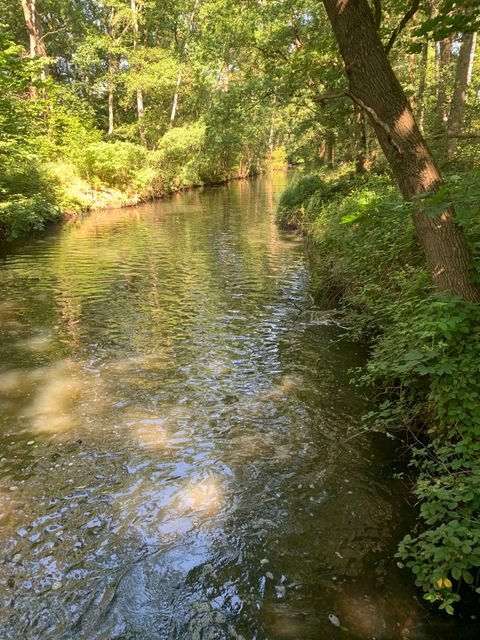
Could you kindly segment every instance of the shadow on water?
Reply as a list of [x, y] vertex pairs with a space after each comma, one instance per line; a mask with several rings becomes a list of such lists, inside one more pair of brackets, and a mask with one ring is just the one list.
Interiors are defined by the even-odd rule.
[[418, 639], [479, 637], [473, 622], [431, 616], [417, 599], [411, 576], [398, 568], [392, 555], [411, 518], [404, 487], [394, 475], [396, 443], [379, 436], [346, 439], [367, 405], [361, 391], [349, 383], [349, 369], [364, 362], [364, 354], [325, 316], [298, 311], [309, 307], [310, 277], [300, 238], [278, 231], [272, 215], [286, 176], [279, 175], [211, 190], [189, 192], [166, 201], [123, 210], [98, 213], [44, 237], [17, 244], [2, 257], [0, 319], [2, 334], [0, 369], [0, 540], [3, 548], [0, 570], [0, 622], [4, 639], [100, 639], [298, 639], [337, 638]]

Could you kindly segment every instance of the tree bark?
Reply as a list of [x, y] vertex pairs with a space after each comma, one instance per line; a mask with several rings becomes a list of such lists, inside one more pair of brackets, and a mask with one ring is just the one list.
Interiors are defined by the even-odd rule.
[[[47, 53], [43, 37], [40, 15], [39, 14], [37, 0], [21, 0], [21, 4], [24, 16], [25, 24], [29, 38], [30, 58], [42, 57], [47, 57]], [[32, 76], [32, 83], [30, 87], [30, 93], [33, 99], [36, 95], [35, 78]], [[40, 73], [41, 80], [45, 79], [46, 72], [44, 68]]]
[[27, 31], [29, 36], [30, 52], [30, 57], [46, 57], [47, 54], [42, 34], [41, 22], [38, 10], [37, 0], [21, 0]]
[[476, 43], [476, 33], [464, 34], [458, 56], [455, 79], [454, 89], [451, 102], [447, 128], [447, 133], [448, 143], [447, 148], [449, 158], [455, 153], [458, 135], [462, 133], [462, 127], [464, 110], [467, 94], [467, 90], [471, 80]]
[[326, 156], [327, 166], [330, 168], [334, 168], [335, 164], [335, 134], [331, 131], [327, 133], [326, 142]]
[[436, 59], [437, 81], [437, 102], [436, 107], [437, 115], [437, 119], [440, 131], [445, 132], [447, 127], [448, 113], [447, 88], [451, 63], [451, 54], [452, 42], [450, 36], [436, 43]]
[[424, 133], [425, 98], [426, 80], [427, 79], [429, 44], [428, 39], [425, 39], [422, 45], [421, 59], [419, 73], [419, 80], [416, 103], [417, 103], [416, 117], [420, 131]]
[[112, 135], [114, 130], [114, 83], [113, 78], [114, 76], [115, 66], [112, 55], [109, 55], [108, 62], [108, 135]]
[[357, 105], [355, 105], [355, 145], [356, 149], [355, 170], [358, 175], [364, 173], [369, 169], [368, 158], [367, 140], [366, 125], [364, 111]]
[[[144, 114], [144, 106], [143, 93], [141, 88], [137, 87], [136, 93], [137, 109], [137, 115], [140, 139], [145, 146], [146, 144], [146, 140], [143, 122]], [[139, 37], [138, 10], [137, 0], [131, 0], [132, 28], [133, 26], [133, 50], [136, 51]]]
[[433, 283], [437, 290], [451, 293], [469, 300], [480, 300], [480, 288], [470, 281], [471, 256], [463, 231], [455, 222], [454, 210], [450, 205], [434, 217], [426, 215], [422, 197], [438, 190], [442, 182], [441, 176], [416, 123], [409, 103], [390, 65], [377, 32], [372, 14], [367, 0], [323, 0], [344, 61], [349, 82], [349, 94], [353, 101], [368, 113], [377, 137], [404, 198], [417, 203], [413, 217], [418, 240], [425, 253], [427, 266]]

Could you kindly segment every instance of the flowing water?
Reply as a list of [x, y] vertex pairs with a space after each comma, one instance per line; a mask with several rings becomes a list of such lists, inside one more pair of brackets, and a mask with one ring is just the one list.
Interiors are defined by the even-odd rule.
[[284, 175], [175, 196], [172, 200], [116, 211], [100, 212], [35, 239], [7, 247], [1, 259], [0, 462], [0, 638], [8, 640], [122, 640], [325, 639], [347, 638], [406, 639], [478, 637], [474, 622], [434, 617], [417, 601], [411, 574], [396, 567], [395, 546], [411, 520], [405, 489], [395, 473], [395, 443], [381, 436], [349, 438], [367, 404], [360, 390], [350, 383], [351, 368], [362, 365], [364, 354], [326, 314], [311, 311], [309, 267], [299, 238], [279, 231], [274, 222], [275, 201], [286, 180]]

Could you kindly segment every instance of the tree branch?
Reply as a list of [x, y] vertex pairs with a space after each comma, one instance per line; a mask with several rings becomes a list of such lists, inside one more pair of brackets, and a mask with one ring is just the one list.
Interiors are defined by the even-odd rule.
[[400, 156], [402, 151], [399, 145], [395, 141], [391, 130], [387, 123], [380, 119], [380, 118], [374, 110], [363, 102], [361, 99], [355, 96], [351, 93], [346, 90], [345, 95], [349, 96], [352, 100], [354, 102], [369, 114], [373, 121], [387, 133], [388, 139], [390, 143], [395, 149]]
[[313, 97], [313, 101], [318, 104], [323, 105], [328, 101], [341, 98], [348, 97], [352, 97], [345, 91], [334, 93], [330, 93], [317, 95]]
[[382, 17], [382, 13], [381, 0], [373, 0], [374, 8], [374, 17], [375, 25], [377, 29], [378, 30], [381, 25]]
[[66, 27], [60, 27], [60, 28], [53, 30], [49, 31], [45, 33], [39, 38], [39, 42], [42, 42], [48, 37], [55, 34], [66, 30]]
[[429, 139], [434, 140], [444, 137], [459, 139], [480, 139], [480, 131], [474, 131], [469, 133], [459, 133], [455, 134], [446, 132], [442, 133], [439, 133], [429, 137]]
[[420, 0], [413, 0], [412, 4], [410, 8], [405, 14], [398, 25], [394, 30], [391, 35], [389, 40], [385, 47], [385, 52], [388, 56], [397, 38], [402, 31], [418, 10], [420, 4]]

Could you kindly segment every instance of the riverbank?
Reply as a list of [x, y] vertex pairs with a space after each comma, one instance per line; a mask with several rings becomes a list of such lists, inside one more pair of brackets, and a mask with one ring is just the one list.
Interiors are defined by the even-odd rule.
[[[216, 185], [258, 173], [269, 162], [258, 159], [246, 159], [239, 155], [227, 161], [220, 160], [205, 148], [205, 129], [197, 127], [184, 127], [170, 130], [163, 137], [157, 150], [148, 150], [140, 145], [122, 141], [110, 142], [101, 141], [88, 144], [71, 159], [63, 158], [41, 162], [27, 170], [23, 167], [11, 167], [11, 175], [4, 179], [10, 185], [0, 205], [0, 239], [13, 239], [21, 237], [29, 232], [42, 230], [50, 223], [94, 209], [120, 208], [167, 197], [174, 193], [194, 187]], [[275, 168], [282, 159], [270, 158], [270, 164]]]
[[[377, 389], [376, 410], [365, 416], [364, 427], [371, 430], [405, 430], [412, 450], [412, 462], [418, 473], [415, 495], [420, 505], [417, 527], [399, 545], [398, 559], [413, 571], [426, 599], [450, 614], [467, 586], [477, 598], [480, 561], [480, 530], [478, 526], [480, 511], [480, 339], [479, 306], [453, 297], [437, 294], [431, 289], [422, 254], [416, 243], [410, 212], [386, 174], [357, 177], [348, 167], [311, 176], [301, 176], [282, 194], [277, 217], [283, 226], [296, 227], [309, 237], [315, 258], [319, 292], [342, 307], [355, 336], [368, 338], [371, 347], [367, 368], [357, 375]], [[451, 178], [442, 197], [456, 203], [459, 219], [475, 252], [480, 245], [480, 225], [476, 209], [479, 194], [474, 175], [465, 173]]]

